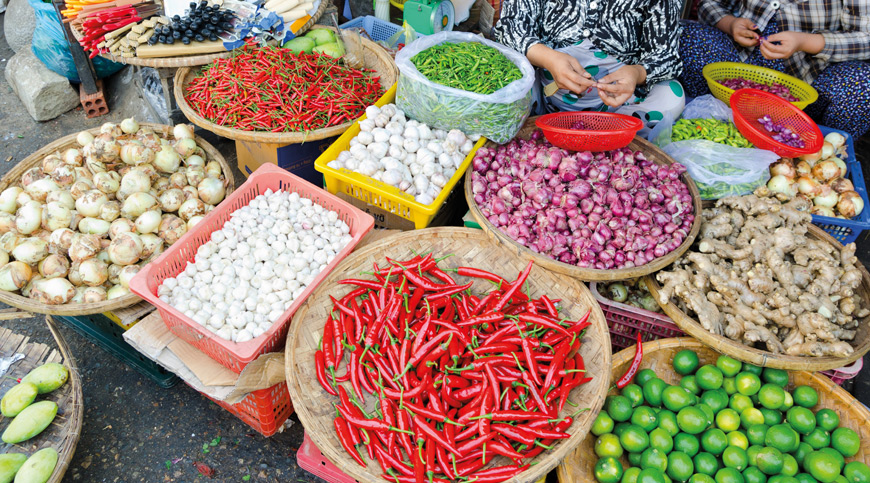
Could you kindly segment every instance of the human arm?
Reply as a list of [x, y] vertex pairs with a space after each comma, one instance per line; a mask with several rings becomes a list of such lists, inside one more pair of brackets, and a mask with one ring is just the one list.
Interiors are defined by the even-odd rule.
[[771, 35], [760, 42], [760, 51], [765, 58], [772, 59], [785, 59], [800, 51], [813, 55], [819, 54], [824, 48], [826, 43], [824, 35], [818, 34], [791, 31], [787, 31]]
[[853, 60], [865, 60], [870, 59], [870, 0], [842, 0], [840, 23], [841, 28], [837, 31], [816, 31], [824, 40], [824, 44], [816, 57], [829, 62], [841, 62]]

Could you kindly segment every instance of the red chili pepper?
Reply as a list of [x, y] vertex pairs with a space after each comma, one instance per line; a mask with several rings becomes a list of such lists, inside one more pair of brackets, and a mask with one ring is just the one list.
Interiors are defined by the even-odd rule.
[[621, 389], [628, 385], [632, 381], [640, 366], [643, 356], [643, 348], [641, 335], [641, 331], [637, 331], [636, 353], [627, 371], [617, 382], [617, 387]]
[[334, 396], [339, 395], [332, 386], [328, 380], [325, 367], [324, 356], [323, 351], [317, 351], [315, 354], [315, 360], [316, 376], [320, 384], [326, 392]]
[[357, 451], [352, 441], [349, 427], [347, 423], [344, 419], [339, 417], [334, 419], [334, 424], [340, 443], [347, 453], [361, 466], [366, 467], [365, 461], [362, 458]]
[[447, 441], [443, 434], [437, 430], [419, 416], [415, 416], [413, 419], [414, 424], [431, 440], [442, 446], [448, 451], [457, 456], [461, 456], [457, 449]]
[[527, 279], [531, 271], [533, 265], [533, 261], [529, 261], [528, 265], [513, 284], [502, 296], [493, 308], [492, 311], [500, 311], [506, 305], [513, 295], [515, 293], [520, 289]]

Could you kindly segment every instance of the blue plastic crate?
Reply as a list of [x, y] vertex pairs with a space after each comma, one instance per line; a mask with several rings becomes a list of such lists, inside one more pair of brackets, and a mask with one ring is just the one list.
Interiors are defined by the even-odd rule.
[[[365, 30], [373, 41], [385, 41], [401, 30], [401, 26], [381, 20], [374, 16], [361, 16], [341, 25], [340, 28], [344, 29], [355, 28], [361, 28]], [[399, 39], [399, 43], [404, 43], [404, 35]]]
[[845, 138], [848, 157], [846, 161], [847, 167], [847, 177], [852, 181], [855, 191], [864, 199], [865, 209], [855, 218], [850, 220], [838, 218], [812, 215], [813, 223], [821, 228], [844, 245], [856, 241], [863, 231], [870, 229], [870, 210], [868, 210], [868, 196], [861, 165], [857, 158], [855, 153], [853, 140], [848, 133], [819, 125], [823, 136], [833, 132], [841, 133]]

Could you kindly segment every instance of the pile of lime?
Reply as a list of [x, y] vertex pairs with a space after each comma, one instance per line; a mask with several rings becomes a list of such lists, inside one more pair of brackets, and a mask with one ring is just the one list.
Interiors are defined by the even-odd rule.
[[[697, 354], [690, 350], [681, 350], [673, 359], [674, 370], [682, 376], [678, 385], [669, 385], [649, 369], [639, 370], [633, 383], [624, 387], [619, 395], [609, 397], [590, 431], [596, 436], [595, 449], [598, 459], [594, 469], [597, 482], [605, 483], [870, 483], [870, 468], [862, 462], [854, 461], [846, 464], [845, 459], [858, 454], [861, 439], [854, 430], [841, 426], [838, 414], [830, 409], [813, 410], [820, 400], [817, 391], [810, 386], [799, 386], [787, 392], [788, 376], [787, 371], [751, 366], [726, 356], [720, 356], [716, 363], [700, 366]], [[625, 455], [630, 466], [625, 468], [619, 459]]]

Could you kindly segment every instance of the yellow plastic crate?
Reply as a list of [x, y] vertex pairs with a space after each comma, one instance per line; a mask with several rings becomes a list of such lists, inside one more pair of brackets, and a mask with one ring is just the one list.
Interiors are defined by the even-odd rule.
[[722, 85], [718, 81], [739, 77], [759, 83], [770, 85], [775, 82], [786, 86], [799, 101], [791, 103], [802, 110], [816, 101], [819, 93], [809, 84], [795, 77], [768, 68], [735, 62], [716, 62], [707, 65], [702, 69], [702, 73], [713, 95], [718, 99], [728, 104], [733, 90]]
[[[481, 137], [455, 173], [449, 180], [433, 203], [429, 205], [424, 205], [416, 201], [413, 196], [407, 194], [397, 188], [364, 175], [345, 169], [334, 169], [326, 165], [337, 158], [341, 152], [349, 149], [349, 143], [360, 131], [359, 122], [367, 118], [364, 114], [315, 161], [315, 169], [323, 174], [327, 191], [333, 194], [342, 193], [414, 222], [416, 229], [425, 228], [431, 223], [454, 188], [461, 179], [474, 157], [477, 150], [485, 144], [486, 139]], [[384, 105], [395, 101], [396, 84], [382, 98]]]

